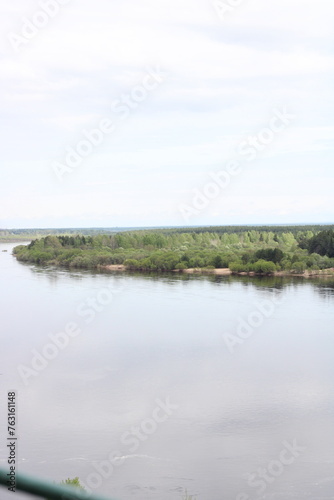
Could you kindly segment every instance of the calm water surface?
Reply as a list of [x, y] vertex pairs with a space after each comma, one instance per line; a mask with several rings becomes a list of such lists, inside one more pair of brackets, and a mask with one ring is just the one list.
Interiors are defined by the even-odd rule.
[[[12, 244], [2, 242], [0, 256], [1, 304], [0, 465], [6, 467], [6, 393], [14, 388], [17, 392], [19, 471], [57, 481], [78, 475], [88, 489], [118, 499], [139, 499], [180, 500], [185, 490], [200, 500], [297, 499], [334, 499], [334, 280], [264, 279], [162, 275], [105, 274], [44, 268], [18, 263], [11, 254]], [[0, 498], [14, 498], [3, 489]], [[78, 335], [72, 337], [65, 333], [65, 327]], [[56, 336], [64, 348], [55, 346]]]

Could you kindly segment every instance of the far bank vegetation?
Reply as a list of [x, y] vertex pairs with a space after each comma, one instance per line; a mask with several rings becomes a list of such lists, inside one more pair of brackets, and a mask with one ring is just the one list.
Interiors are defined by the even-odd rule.
[[231, 228], [193, 228], [120, 232], [115, 234], [49, 236], [33, 240], [28, 246], [20, 245], [14, 248], [14, 253], [19, 261], [38, 264], [62, 266], [73, 268], [94, 269], [110, 265], [123, 265], [129, 270], [152, 271], [162, 271], [183, 270], [191, 268], [210, 269], [229, 268], [233, 273], [248, 272], [259, 274], [272, 274], [279, 271], [301, 274], [307, 270], [317, 271], [334, 268], [334, 229], [317, 230], [317, 226], [307, 229], [303, 226], [290, 228], [277, 227], [259, 228], [252, 227], [239, 229], [236, 225], [235, 232], [231, 232]]

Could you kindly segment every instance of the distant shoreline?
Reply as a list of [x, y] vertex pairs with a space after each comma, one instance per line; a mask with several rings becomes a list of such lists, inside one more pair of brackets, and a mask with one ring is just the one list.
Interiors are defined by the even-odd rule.
[[25, 238], [19, 237], [21, 238], [0, 238], [0, 243], [19, 243], [17, 244], [24, 243], [29, 243], [31, 240], [31, 238]]

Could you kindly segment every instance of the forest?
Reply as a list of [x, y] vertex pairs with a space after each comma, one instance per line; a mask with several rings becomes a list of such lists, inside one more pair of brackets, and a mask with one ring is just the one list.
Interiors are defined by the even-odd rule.
[[123, 264], [128, 270], [155, 271], [180, 271], [191, 268], [209, 269], [229, 268], [233, 273], [248, 272], [259, 274], [272, 274], [278, 271], [284, 271], [301, 274], [308, 270], [315, 271], [334, 268], [334, 231], [332, 226], [301, 226], [288, 226], [250, 227], [240, 226], [240, 230], [231, 231], [230, 227], [202, 228], [181, 228], [146, 230], [136, 230], [112, 234], [78, 235], [51, 235], [35, 239], [28, 245], [18, 245], [13, 251], [18, 260], [37, 264], [63, 266], [71, 268], [96, 269], [100, 267], [116, 264]]
[[108, 234], [113, 234], [122, 231], [128, 231], [137, 228], [125, 228], [118, 227], [114, 228], [42, 228], [0, 229], [0, 241], [25, 241], [38, 238], [45, 237], [49, 235], [78, 235], [76, 234], [85, 235]]
[[105, 227], [83, 228], [26, 228], [8, 229], [0, 228], [0, 241], [23, 241], [45, 237], [49, 235], [88, 235], [92, 236], [101, 234], [105, 235], [115, 234], [119, 232], [125, 232], [143, 230], [157, 231], [165, 234], [180, 233], [192, 233], [213, 232], [220, 234], [223, 232], [232, 233], [238, 233], [247, 231], [254, 228], [259, 231], [264, 231], [273, 230], [277, 233], [288, 232], [295, 232], [300, 230], [309, 231], [316, 233], [322, 230], [330, 229], [334, 229], [334, 225], [318, 225], [288, 226], [282, 225], [273, 227], [269, 226], [231, 226], [212, 226], [198, 227], [194, 226], [184, 227], [137, 227], [133, 228], [129, 227]]

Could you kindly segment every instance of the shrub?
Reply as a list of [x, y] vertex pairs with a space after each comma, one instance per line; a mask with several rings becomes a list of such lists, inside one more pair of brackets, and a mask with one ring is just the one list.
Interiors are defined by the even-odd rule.
[[290, 270], [292, 266], [291, 261], [288, 259], [286, 258], [281, 261], [281, 267], [283, 270], [290, 271]]
[[19, 254], [26, 251], [27, 251], [27, 249], [26, 245], [19, 245], [15, 247], [14, 246], [13, 253], [15, 255]]
[[299, 261], [295, 262], [294, 262], [292, 266], [292, 271], [295, 273], [301, 274], [305, 272], [306, 266], [305, 262]]
[[89, 257], [80, 256], [76, 256], [74, 259], [69, 262], [69, 265], [70, 267], [87, 269], [92, 267]]
[[221, 256], [220, 255], [216, 255], [213, 260], [213, 267], [216, 268], [220, 268], [224, 267], [223, 264], [223, 260]]
[[189, 268], [188, 267], [187, 262], [183, 261], [179, 262], [175, 267], [175, 269], [181, 270]]
[[150, 258], [146, 258], [139, 261], [139, 269], [142, 270], [155, 270], [154, 263], [153, 265]]
[[248, 271], [249, 267], [248, 265], [243, 263], [240, 261], [236, 261], [229, 264], [229, 269], [233, 272], [231, 273], [236, 273], [241, 272]]
[[276, 271], [276, 267], [274, 263], [275, 262], [268, 261], [261, 259], [260, 259], [252, 265], [252, 270], [257, 273], [264, 274], [271, 274], [275, 272]]
[[53, 258], [53, 254], [50, 252], [35, 252], [34, 258], [36, 263], [41, 264], [45, 264]]
[[138, 260], [137, 259], [133, 259], [129, 258], [131, 259], [126, 259], [124, 262], [124, 266], [125, 264], [126, 268], [133, 270], [138, 269], [140, 268], [140, 264]]

